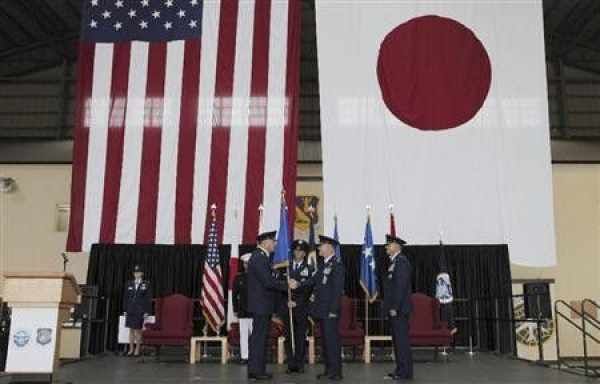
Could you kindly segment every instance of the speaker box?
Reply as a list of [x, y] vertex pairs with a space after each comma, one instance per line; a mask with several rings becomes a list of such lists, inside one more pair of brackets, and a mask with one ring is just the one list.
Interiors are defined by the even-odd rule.
[[551, 301], [549, 284], [545, 282], [534, 282], [530, 283], [526, 283], [523, 285], [525, 312], [525, 316], [528, 318], [552, 318]]

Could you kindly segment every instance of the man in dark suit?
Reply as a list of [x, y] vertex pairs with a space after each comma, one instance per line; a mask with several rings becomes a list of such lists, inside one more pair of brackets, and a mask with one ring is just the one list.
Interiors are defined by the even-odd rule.
[[[290, 322], [289, 315], [285, 316], [286, 339], [287, 373], [303, 373], [306, 355], [306, 341], [308, 317], [309, 300], [312, 290], [311, 286], [305, 283], [314, 275], [314, 268], [307, 263], [307, 256], [309, 251], [309, 247], [307, 242], [303, 240], [295, 240], [292, 247], [294, 256], [289, 269], [290, 278], [298, 282], [302, 286], [292, 291], [292, 303], [291, 301], [293, 323]], [[291, 325], [293, 325], [294, 349], [292, 349]]]
[[340, 314], [340, 303], [344, 288], [345, 278], [345, 270], [341, 261], [335, 253], [335, 247], [339, 244], [335, 239], [325, 236], [320, 236], [319, 252], [323, 259], [323, 263], [319, 266], [317, 271], [312, 278], [299, 285], [299, 287], [313, 286], [313, 300], [310, 311], [312, 318], [320, 321], [322, 357], [325, 363], [325, 371], [317, 376], [318, 379], [325, 378], [335, 381], [342, 380], [341, 343], [338, 328], [338, 322]]
[[[258, 245], [256, 250], [252, 252], [248, 266], [248, 309], [253, 319], [253, 329], [250, 338], [250, 345], [248, 367], [248, 378], [255, 380], [266, 380], [271, 379], [273, 375], [266, 373], [266, 356], [270, 321], [275, 309], [275, 292], [280, 291], [286, 291], [288, 287], [286, 283], [275, 278], [269, 260], [269, 255], [274, 251], [276, 244], [275, 238], [276, 231], [260, 233], [257, 239]], [[292, 288], [298, 287], [295, 284]]]
[[150, 283], [143, 279], [143, 271], [139, 265], [135, 265], [133, 273], [134, 279], [127, 283], [123, 298], [123, 307], [126, 318], [125, 326], [130, 329], [129, 338], [130, 343], [127, 356], [139, 356], [142, 339], [142, 332], [144, 320], [152, 311], [152, 295]]
[[411, 298], [412, 286], [411, 273], [411, 265], [407, 258], [402, 252], [402, 246], [407, 243], [397, 236], [386, 235], [386, 252], [390, 259], [390, 263], [386, 274], [383, 280], [384, 295], [383, 306], [383, 312], [389, 319], [395, 356], [396, 368], [394, 372], [387, 375], [394, 380], [409, 380], [413, 378], [413, 366], [409, 335], [409, 320], [412, 309]]

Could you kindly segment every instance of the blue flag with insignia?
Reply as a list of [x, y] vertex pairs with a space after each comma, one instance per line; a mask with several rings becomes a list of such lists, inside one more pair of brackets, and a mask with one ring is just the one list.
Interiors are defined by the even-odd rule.
[[376, 298], [378, 294], [376, 271], [376, 266], [374, 253], [373, 238], [370, 220], [370, 216], [367, 220], [365, 229], [364, 242], [362, 248], [360, 268], [360, 284], [368, 298], [369, 302], [373, 302]]
[[274, 256], [272, 260], [272, 263], [275, 268], [286, 267], [288, 266], [291, 254], [290, 249], [290, 235], [288, 225], [288, 212], [287, 207], [284, 199], [281, 204], [280, 217], [280, 222], [279, 229], [277, 233], [277, 243]]

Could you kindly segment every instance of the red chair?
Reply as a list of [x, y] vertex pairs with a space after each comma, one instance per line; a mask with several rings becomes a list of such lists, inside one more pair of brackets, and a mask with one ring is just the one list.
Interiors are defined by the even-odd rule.
[[439, 347], [450, 347], [453, 337], [447, 323], [440, 319], [440, 304], [437, 299], [421, 293], [416, 293], [411, 295], [411, 299], [413, 306], [413, 311], [410, 318], [410, 329], [409, 333], [410, 341], [412, 346], [422, 346], [435, 347], [434, 354], [434, 359], [437, 359]]
[[[364, 346], [364, 342], [365, 332], [360, 322], [358, 322], [357, 317], [355, 304], [352, 299], [347, 296], [342, 296], [340, 304], [340, 315], [338, 327], [342, 347], [352, 347], [354, 360], [356, 357], [357, 350], [360, 352]], [[321, 331], [317, 323], [314, 330], [315, 338], [317, 341], [321, 336]], [[320, 341], [315, 343], [320, 346]]]
[[155, 303], [155, 310], [156, 320], [154, 324], [150, 325], [144, 330], [142, 335], [144, 345], [156, 346], [156, 357], [158, 358], [161, 346], [182, 346], [189, 348], [190, 342], [193, 332], [193, 300], [181, 294], [174, 294], [163, 298], [157, 299]]

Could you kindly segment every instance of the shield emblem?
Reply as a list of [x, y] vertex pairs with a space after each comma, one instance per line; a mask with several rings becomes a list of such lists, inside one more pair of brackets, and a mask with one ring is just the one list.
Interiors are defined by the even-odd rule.
[[52, 340], [52, 329], [50, 328], [38, 328], [37, 331], [37, 335], [36, 339], [37, 343], [41, 345], [45, 345], [49, 344]]
[[27, 345], [30, 340], [31, 336], [29, 331], [25, 330], [19, 330], [17, 331], [16, 331], [13, 337], [13, 341], [16, 346], [20, 348], [25, 346], [26, 345]]

